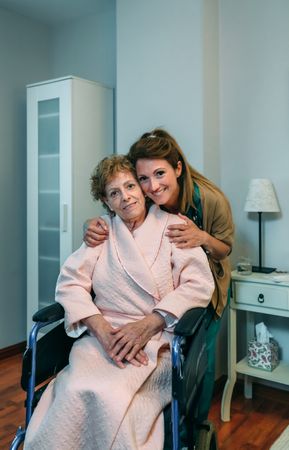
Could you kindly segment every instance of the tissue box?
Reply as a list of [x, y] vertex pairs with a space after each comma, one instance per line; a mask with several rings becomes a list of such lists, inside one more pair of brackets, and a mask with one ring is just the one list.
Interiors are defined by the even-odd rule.
[[278, 349], [278, 344], [274, 339], [270, 339], [270, 343], [261, 343], [254, 339], [249, 341], [248, 346], [248, 365], [255, 368], [259, 368], [268, 371], [272, 371], [277, 366], [279, 362]]

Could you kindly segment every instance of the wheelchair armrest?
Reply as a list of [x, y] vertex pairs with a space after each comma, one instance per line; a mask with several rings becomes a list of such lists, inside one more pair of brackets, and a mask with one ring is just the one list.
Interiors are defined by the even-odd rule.
[[64, 310], [61, 304], [56, 302], [54, 303], [41, 309], [34, 314], [32, 318], [34, 322], [54, 322], [64, 318]]
[[206, 314], [207, 309], [198, 307], [199, 308], [194, 308], [187, 311], [181, 318], [178, 322], [175, 328], [174, 333], [175, 335], [182, 336], [186, 337], [194, 335], [195, 333], [198, 329], [200, 324], [203, 320]]

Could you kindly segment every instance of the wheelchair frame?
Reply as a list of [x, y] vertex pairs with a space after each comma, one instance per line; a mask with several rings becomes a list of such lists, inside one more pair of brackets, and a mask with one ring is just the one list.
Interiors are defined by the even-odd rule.
[[[202, 308], [195, 308], [188, 311], [179, 321], [174, 331], [174, 335], [172, 347], [172, 395], [171, 412], [172, 450], [180, 450], [180, 440], [179, 431], [180, 415], [192, 414], [192, 412], [195, 408], [196, 393], [198, 388], [192, 390], [191, 386], [201, 385], [207, 365], [207, 358], [205, 340], [205, 321], [206, 309]], [[49, 325], [62, 320], [64, 316], [64, 311], [62, 307], [59, 303], [55, 303], [40, 310], [33, 315], [34, 324], [30, 333], [28, 345], [23, 357], [23, 368], [27, 358], [31, 366], [24, 378], [29, 378], [23, 384], [23, 372], [21, 381], [22, 387], [27, 391], [25, 428], [19, 427], [9, 450], [14, 450], [18, 449], [20, 444], [24, 441], [27, 428], [33, 412], [36, 389], [36, 374], [39, 342], [37, 338], [39, 330]], [[184, 358], [183, 349], [187, 344], [187, 340], [191, 341], [189, 351], [193, 348], [194, 341], [198, 335], [202, 343], [201, 348], [199, 343], [195, 344], [198, 346], [193, 353], [191, 357], [195, 363], [194, 374], [190, 368], [189, 376], [193, 379], [189, 385], [185, 377], [186, 368], [184, 364]], [[217, 449], [216, 436], [213, 436], [216, 445], [212, 448], [210, 444], [201, 450]], [[181, 402], [181, 396], [190, 397], [190, 404], [186, 406], [186, 399]], [[62, 369], [67, 363], [61, 362], [60, 366], [55, 368], [56, 373]], [[214, 435], [215, 431], [209, 426], [205, 424], [205, 433], [207, 429]], [[194, 442], [188, 448], [195, 448]], [[72, 345], [75, 339], [69, 338]], [[194, 433], [190, 433], [191, 440]], [[45, 380], [40, 377], [40, 382]], [[193, 390], [194, 395], [190, 395]]]

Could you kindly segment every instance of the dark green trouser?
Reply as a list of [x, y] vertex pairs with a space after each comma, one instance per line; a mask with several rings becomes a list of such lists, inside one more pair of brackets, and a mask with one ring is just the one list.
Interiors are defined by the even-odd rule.
[[215, 365], [216, 353], [215, 349], [216, 345], [216, 340], [220, 327], [221, 319], [215, 320], [212, 316], [214, 313], [213, 308], [208, 307], [207, 313], [205, 319], [208, 327], [207, 331], [206, 340], [207, 351], [208, 361], [208, 367], [203, 381], [202, 388], [200, 395], [198, 409], [198, 421], [199, 423], [207, 419], [210, 408], [212, 398], [214, 389], [215, 375]]
[[[208, 360], [208, 367], [204, 379], [200, 396], [199, 402], [198, 419], [199, 423], [207, 419], [209, 412], [214, 390], [215, 376], [216, 344], [217, 336], [219, 331], [222, 318], [224, 314], [218, 320], [212, 319], [213, 309], [211, 305], [209, 305], [205, 319], [208, 327], [207, 332], [206, 340]], [[227, 303], [226, 308], [230, 303], [230, 293], [231, 295], [230, 288], [228, 290]]]

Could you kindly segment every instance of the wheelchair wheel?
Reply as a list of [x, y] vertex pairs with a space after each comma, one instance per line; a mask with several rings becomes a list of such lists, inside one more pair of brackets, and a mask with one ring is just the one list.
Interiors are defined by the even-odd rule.
[[195, 448], [197, 450], [218, 450], [217, 435], [215, 428], [212, 422], [208, 421], [204, 421], [200, 426], [200, 427], [197, 438]]

